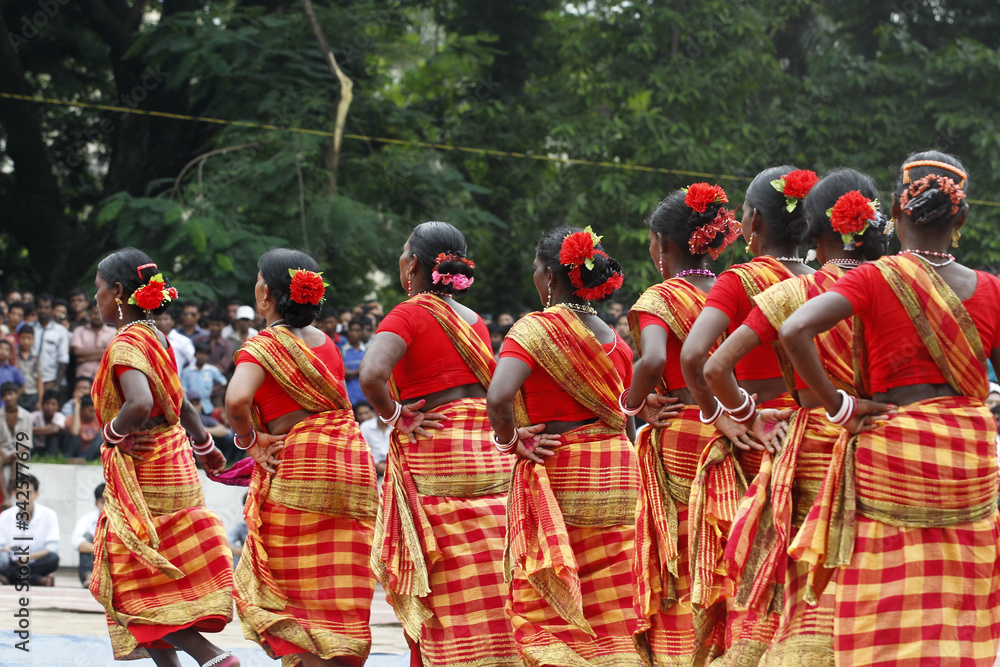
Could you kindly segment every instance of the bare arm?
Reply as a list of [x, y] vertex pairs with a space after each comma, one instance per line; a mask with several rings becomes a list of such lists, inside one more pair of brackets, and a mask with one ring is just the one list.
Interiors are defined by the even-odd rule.
[[74, 397], [73, 402], [73, 413], [67, 422], [67, 430], [72, 436], [80, 436], [80, 401], [79, 397]]
[[786, 320], [779, 333], [780, 339], [786, 353], [799, 375], [817, 395], [818, 398], [829, 414], [834, 414], [841, 408], [842, 398], [824, 371], [820, 357], [813, 341], [816, 335], [830, 329], [842, 320], [853, 315], [853, 308], [848, 299], [838, 293], [828, 292], [809, 300]]
[[487, 394], [487, 412], [493, 430], [499, 442], [508, 442], [513, 439], [516, 431], [521, 440], [517, 445], [516, 454], [539, 464], [544, 464], [544, 457], [550, 457], [555, 453], [544, 444], [550, 440], [558, 440], [558, 436], [548, 436], [539, 440], [529, 449], [525, 447], [524, 440], [533, 438], [544, 431], [545, 424], [532, 425], [528, 427], [516, 428], [513, 405], [516, 394], [530, 375], [531, 369], [527, 364], [520, 360], [512, 358], [502, 358], [498, 364]]
[[700, 406], [703, 415], [712, 415], [716, 408], [716, 398], [706, 380], [704, 374], [704, 367], [712, 346], [727, 329], [730, 323], [729, 317], [717, 308], [705, 307], [697, 318], [683, 345], [681, 357], [682, 372], [688, 388]]
[[641, 334], [642, 355], [634, 367], [632, 382], [626, 398], [626, 406], [633, 408], [641, 403], [650, 393], [654, 392], [661, 377], [666, 363], [666, 348], [668, 336], [666, 331], [658, 325], [650, 325], [643, 328]]
[[735, 367], [738, 362], [760, 345], [760, 338], [750, 327], [743, 324], [725, 340], [706, 362], [703, 369], [704, 377], [710, 389], [723, 405], [732, 409], [737, 409], [743, 400], [738, 383], [734, 374]]
[[117, 416], [113, 421], [113, 427], [116, 433], [123, 435], [131, 434], [139, 431], [149, 417], [154, 405], [154, 400], [147, 378], [141, 371], [134, 369], [129, 369], [120, 376], [120, 384], [125, 400]]
[[377, 414], [388, 418], [395, 412], [395, 403], [388, 389], [388, 382], [393, 369], [405, 355], [407, 348], [405, 341], [395, 333], [387, 332], [380, 332], [373, 337], [362, 360], [359, 372], [361, 389]]

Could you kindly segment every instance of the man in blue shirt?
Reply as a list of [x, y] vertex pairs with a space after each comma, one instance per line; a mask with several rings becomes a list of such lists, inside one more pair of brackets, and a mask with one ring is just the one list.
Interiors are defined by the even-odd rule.
[[[195, 355], [196, 361], [194, 365], [189, 367], [182, 372], [180, 378], [182, 387], [186, 395], [196, 392], [199, 396], [210, 397], [215, 385], [226, 385], [227, 381], [220, 369], [208, 363], [210, 352], [210, 344], [205, 340], [195, 345]], [[203, 401], [202, 414], [211, 414], [213, 405], [210, 401]]]
[[[13, 355], [13, 349], [9, 341], [5, 339], [0, 339], [0, 385], [7, 383], [15, 383], [18, 387], [18, 394], [19, 396], [25, 384], [25, 378], [17, 366], [11, 363]], [[3, 400], [0, 400], [0, 409], [4, 406]]]
[[360, 386], [359, 373], [360, 365], [366, 351], [366, 347], [362, 341], [365, 323], [360, 319], [355, 318], [349, 322], [346, 334], [347, 341], [341, 349], [345, 372], [345, 383], [349, 401], [353, 404], [365, 399]]

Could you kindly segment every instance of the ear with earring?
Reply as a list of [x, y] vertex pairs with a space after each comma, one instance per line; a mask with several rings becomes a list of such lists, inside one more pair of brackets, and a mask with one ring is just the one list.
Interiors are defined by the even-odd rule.
[[953, 248], [959, 248], [959, 241], [961, 237], [961, 231], [957, 228], [952, 235], [952, 242], [951, 244]]
[[552, 303], [552, 285], [550, 281], [547, 287], [547, 297], [545, 305], [546, 309], [547, 308], [551, 307]]

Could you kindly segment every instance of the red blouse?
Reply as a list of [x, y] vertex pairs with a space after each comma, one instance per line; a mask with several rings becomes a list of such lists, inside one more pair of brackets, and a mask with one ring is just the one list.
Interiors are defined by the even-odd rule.
[[667, 335], [666, 352], [666, 362], [662, 378], [670, 391], [687, 387], [681, 368], [680, 358], [683, 341], [676, 337], [671, 329], [660, 317], [646, 312], [639, 312], [639, 324], [641, 331], [652, 324], [663, 328]]
[[[738, 275], [730, 271], [724, 271], [717, 279], [707, 297], [705, 308], [711, 307], [721, 311], [727, 315], [730, 321], [728, 333], [733, 333], [744, 321], [754, 307], [749, 299]], [[758, 346], [735, 365], [735, 374], [738, 380], [756, 380], [776, 378], [782, 376], [778, 360], [773, 350], [766, 346]]]
[[[877, 267], [872, 264], [863, 264], [839, 279], [830, 291], [844, 296], [850, 303], [864, 326], [864, 342], [868, 356], [871, 390], [876, 394], [896, 387], [918, 384], [948, 384], [922, 342], [910, 318]], [[984, 350], [989, 357], [991, 349], [1000, 348], [1000, 280], [988, 273], [977, 271], [977, 284], [973, 295], [963, 303], [980, 335]]]
[[[265, 370], [264, 382], [254, 395], [254, 404], [258, 409], [261, 419], [265, 423], [300, 409], [300, 405], [290, 397], [272, 375]], [[325, 336], [325, 342], [320, 346], [310, 350], [324, 363], [342, 385], [344, 380], [344, 368], [341, 356], [333, 340]], [[235, 364], [252, 363], [260, 366], [259, 362], [246, 350], [241, 350], [238, 354]]]
[[[549, 374], [539, 367], [529, 353], [509, 336], [504, 341], [500, 358], [510, 357], [521, 360], [529, 366], [532, 372], [522, 387], [528, 412], [532, 423], [542, 423], [550, 420], [559, 421], [580, 421], [593, 419], [595, 415], [561, 388]], [[632, 353], [630, 347], [616, 332], [614, 342], [601, 345], [622, 379], [624, 388], [630, 386], [632, 379]]]
[[[168, 342], [167, 350], [171, 367], [176, 374], [177, 372], [177, 364], [173, 348]], [[130, 370], [137, 370], [129, 366], [115, 365], [113, 370], [120, 383], [120, 379], [124, 373]], [[153, 407], [148, 418], [152, 418], [165, 415], [159, 403], [154, 401]], [[151, 393], [155, 396], [153, 389], [153, 383], [147, 379], [149, 383]]]
[[[404, 301], [396, 306], [381, 322], [377, 331], [397, 334], [407, 345], [406, 353], [393, 370], [393, 377], [404, 399], [426, 395], [454, 387], [478, 383], [476, 377], [462, 358], [442, 327], [431, 313], [421, 306]], [[472, 328], [489, 349], [490, 345], [489, 330], [479, 316]]]

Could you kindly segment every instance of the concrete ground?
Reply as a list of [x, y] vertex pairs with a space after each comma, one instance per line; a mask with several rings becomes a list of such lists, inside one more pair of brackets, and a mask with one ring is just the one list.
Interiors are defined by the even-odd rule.
[[[17, 619], [12, 615], [19, 607], [19, 598], [26, 594], [16, 592], [12, 586], [0, 586], [0, 667], [17, 667], [27, 665], [46, 667], [92, 667], [129, 664], [139, 667], [153, 664], [151, 660], [122, 663], [113, 661], [103, 609], [80, 583], [75, 570], [63, 568], [56, 574], [56, 585], [50, 588], [34, 587], [28, 592], [30, 621], [30, 651], [26, 653], [14, 647], [20, 640], [15, 634]], [[407, 667], [409, 663], [408, 649], [401, 627], [378, 586], [372, 604], [371, 626], [373, 641], [371, 655], [366, 663], [367, 667]], [[222, 632], [209, 636], [214, 643], [238, 655], [244, 667], [272, 666], [281, 664], [269, 658], [257, 644], [243, 638], [238, 619], [234, 619]], [[181, 653], [184, 667], [197, 667], [197, 662]]]

